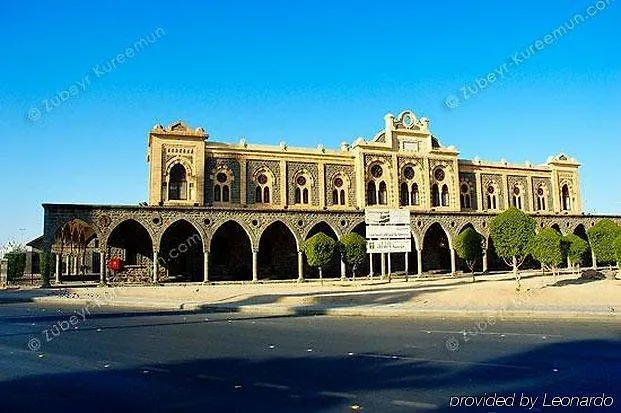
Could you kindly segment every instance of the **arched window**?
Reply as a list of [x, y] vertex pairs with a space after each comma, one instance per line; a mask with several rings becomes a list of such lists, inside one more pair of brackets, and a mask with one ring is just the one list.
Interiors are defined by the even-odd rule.
[[489, 184], [487, 188], [487, 209], [490, 210], [496, 210], [497, 208], [497, 192], [495, 187], [491, 184]]
[[410, 199], [410, 204], [413, 205], [420, 205], [420, 201], [418, 185], [417, 183], [413, 183], [411, 186]]
[[299, 187], [296, 187], [294, 193], [294, 202], [297, 204], [301, 203], [301, 191]]
[[440, 196], [438, 184], [433, 184], [432, 186], [431, 197], [432, 207], [436, 207], [440, 206]]
[[536, 193], [537, 197], [537, 201], [536, 205], [538, 211], [545, 211], [546, 209], [546, 193], [542, 185], [537, 189]]
[[343, 175], [339, 173], [332, 178], [332, 205], [337, 205], [346, 206], [346, 188], [348, 188], [348, 180]]
[[379, 204], [384, 205], [388, 204], [387, 203], [387, 189], [385, 181], [381, 181], [379, 185], [378, 198]]
[[400, 204], [401, 206], [405, 206], [409, 205], [409, 195], [408, 186], [406, 182], [402, 182], [400, 186]]
[[230, 202], [230, 187], [232, 180], [232, 173], [227, 168], [222, 168], [216, 173], [214, 177], [213, 194], [213, 202], [223, 202], [227, 203]]
[[255, 180], [257, 184], [255, 191], [255, 203], [263, 203], [265, 204], [270, 203], [270, 188], [273, 183], [273, 179], [271, 175], [266, 171], [260, 173], [256, 176]]
[[367, 189], [367, 201], [368, 205], [373, 205], [377, 204], [377, 197], [376, 186], [374, 181], [370, 181], [368, 184]]
[[262, 190], [261, 186], [257, 186], [256, 188], [255, 195], [255, 202], [258, 203], [262, 203]]
[[442, 206], [449, 206], [449, 194], [448, 187], [445, 183], [442, 188]]
[[311, 179], [307, 172], [299, 172], [296, 176], [294, 181], [295, 189], [294, 204], [310, 204], [310, 191]]
[[562, 209], [565, 211], [570, 211], [571, 209], [571, 201], [569, 188], [567, 184], [566, 184], [562, 186], [561, 194], [562, 198]]
[[512, 204], [515, 208], [522, 209], [523, 204], [522, 201], [522, 192], [519, 186], [515, 185], [513, 188]]
[[170, 173], [168, 191], [168, 200], [185, 200], [187, 197], [187, 176], [185, 167], [181, 164], [176, 164], [171, 168]]
[[460, 189], [460, 204], [462, 209], [471, 209], [472, 207], [472, 201], [471, 188], [469, 184], [465, 182], [461, 184]]

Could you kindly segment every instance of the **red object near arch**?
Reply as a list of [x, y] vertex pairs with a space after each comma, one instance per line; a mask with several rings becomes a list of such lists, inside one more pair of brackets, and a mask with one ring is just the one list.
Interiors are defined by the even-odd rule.
[[116, 257], [114, 257], [109, 260], [107, 264], [107, 268], [113, 271], [120, 271], [123, 267], [123, 262], [120, 258]]

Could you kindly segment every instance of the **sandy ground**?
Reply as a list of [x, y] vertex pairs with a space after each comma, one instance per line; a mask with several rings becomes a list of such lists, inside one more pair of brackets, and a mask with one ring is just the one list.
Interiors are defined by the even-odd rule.
[[3, 292], [0, 297], [18, 293], [36, 296], [56, 296], [60, 294], [75, 299], [103, 301], [111, 305], [125, 305], [132, 303], [173, 308], [190, 304], [203, 306], [222, 305], [245, 307], [332, 308], [373, 308], [406, 310], [489, 311], [550, 311], [621, 312], [621, 279], [611, 279], [583, 282], [576, 274], [563, 274], [555, 277], [538, 273], [524, 273], [522, 277], [520, 292], [516, 291], [516, 282], [511, 274], [477, 276], [475, 283], [469, 275], [454, 277], [411, 279], [396, 278], [391, 281], [377, 279], [371, 280], [364, 278], [353, 281], [328, 280], [321, 285], [318, 281], [255, 284], [251, 283], [237, 283], [208, 285], [196, 284], [134, 287], [89, 287], [68, 285], [48, 290], [35, 289]]

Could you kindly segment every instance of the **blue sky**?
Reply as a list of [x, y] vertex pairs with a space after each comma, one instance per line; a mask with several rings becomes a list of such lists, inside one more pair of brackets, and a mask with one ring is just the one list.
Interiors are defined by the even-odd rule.
[[[371, 138], [383, 125], [383, 115], [408, 109], [431, 119], [431, 128], [445, 145], [456, 145], [463, 157], [541, 163], [550, 155], [563, 151], [580, 160], [585, 211], [621, 214], [621, 175], [618, 168], [621, 124], [621, 35], [617, 27], [621, 17], [621, 1], [536, 1], [508, 2], [469, 1], [345, 2], [322, 1], [202, 2], [185, 1], [167, 2], [21, 2], [15, 0], [0, 2], [0, 37], [4, 54], [0, 72], [0, 117], [3, 193], [0, 204], [0, 242], [31, 239], [42, 233], [43, 202], [134, 204], [147, 200], [147, 131], [156, 123], [168, 124], [181, 118], [194, 127], [203, 126], [214, 140], [237, 142], [242, 136], [252, 143], [277, 143], [283, 139], [291, 146], [314, 146], [319, 143], [332, 147], [360, 136]], [[96, 69], [160, 28], [159, 37], [105, 75], [97, 76]], [[571, 20], [576, 13], [588, 17], [526, 59], [520, 56], [511, 64], [512, 58]], [[504, 63], [510, 63], [505, 72], [466, 100], [461, 90], [498, 69]], [[53, 107], [45, 103], [72, 87], [74, 95]], [[444, 102], [453, 95], [459, 102], [450, 110]], [[588, 16], [588, 6], [601, 6], [596, 15]]]

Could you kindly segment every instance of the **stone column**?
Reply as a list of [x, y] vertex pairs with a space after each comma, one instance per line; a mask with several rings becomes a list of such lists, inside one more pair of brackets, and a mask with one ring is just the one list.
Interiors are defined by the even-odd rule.
[[451, 274], [455, 275], [456, 271], [456, 256], [455, 251], [452, 247], [450, 250], [451, 262]]
[[152, 276], [152, 280], [153, 284], [157, 284], [158, 282], [159, 263], [158, 259], [159, 251], [157, 250], [153, 250], [153, 255]]
[[488, 250], [484, 248], [483, 253], [482, 262], [483, 272], [486, 273], [488, 272]]
[[406, 279], [409, 274], [409, 253], [407, 252], [405, 252], [405, 268], [404, 268]]
[[8, 284], [8, 260], [3, 258], [0, 262], [0, 287], [3, 288], [7, 286]]
[[385, 253], [381, 253], [381, 259], [380, 263], [381, 269], [381, 273], [382, 277], [386, 275], [386, 268], [385, 257]]
[[298, 281], [302, 281], [304, 280], [303, 271], [303, 252], [304, 251], [300, 250], [298, 252]]
[[387, 253], [387, 257], [388, 273], [389, 277], [392, 273], [391, 256], [392, 255], [391, 253]]
[[417, 273], [419, 277], [422, 276], [423, 271], [422, 254], [422, 250], [418, 249], [416, 250], [417, 254]]
[[106, 275], [107, 269], [106, 256], [105, 249], [100, 249], [99, 256], [100, 254], [100, 285], [105, 285], [106, 283]]
[[370, 262], [369, 269], [369, 277], [372, 278], [373, 276], [373, 254], [371, 253], [369, 253], [369, 258]]
[[72, 275], [78, 275], [78, 255], [72, 257], [73, 264], [72, 262], [73, 268]]
[[341, 259], [340, 263], [341, 273], [341, 279], [346, 279], [346, 266], [345, 262]]
[[592, 248], [591, 247], [592, 264], [592, 268], [595, 269], [597, 268], [597, 258]]
[[208, 282], [209, 284], [209, 251], [205, 251], [204, 254], [204, 260], [203, 283], [207, 284]]
[[258, 280], [258, 249], [253, 249], [252, 256], [252, 272], [253, 282], [257, 282]]
[[55, 254], [55, 281], [58, 285], [61, 281], [61, 255], [59, 254]]

